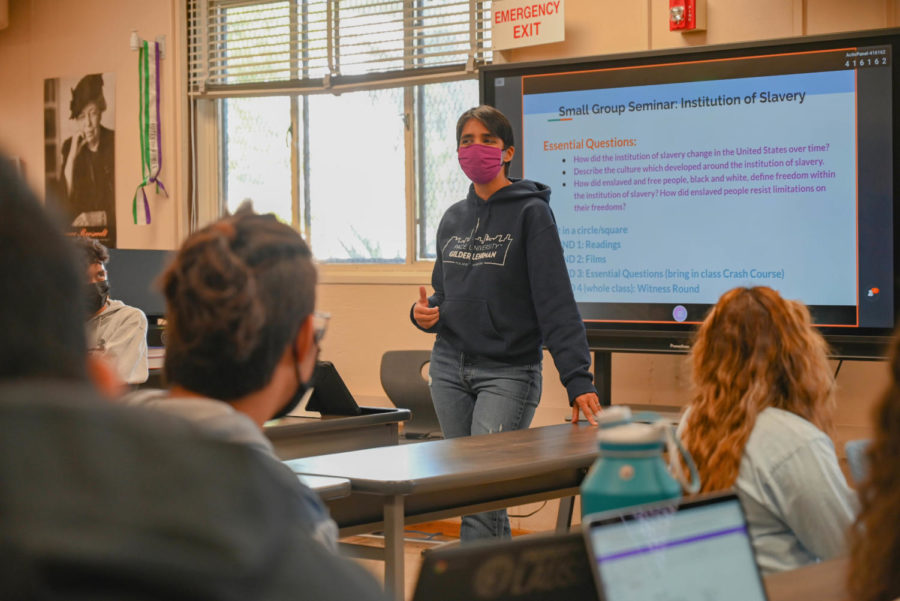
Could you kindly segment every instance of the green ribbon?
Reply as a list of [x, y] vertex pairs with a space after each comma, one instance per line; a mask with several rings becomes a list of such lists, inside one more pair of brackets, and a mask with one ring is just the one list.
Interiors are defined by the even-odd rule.
[[142, 195], [146, 224], [151, 224], [151, 212], [145, 189], [150, 184], [155, 184], [157, 193], [168, 194], [159, 176], [162, 164], [161, 125], [159, 115], [160, 95], [159, 91], [160, 85], [159, 71], [160, 51], [158, 43], [143, 41], [139, 53], [139, 116], [142, 180], [134, 193], [132, 211], [134, 223], [138, 225], [138, 195]]

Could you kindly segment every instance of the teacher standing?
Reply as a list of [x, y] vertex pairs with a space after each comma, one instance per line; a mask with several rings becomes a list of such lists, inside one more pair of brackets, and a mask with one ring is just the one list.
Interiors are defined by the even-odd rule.
[[[495, 108], [483, 105], [464, 112], [457, 122], [456, 134], [459, 163], [471, 183], [467, 198], [451, 206], [443, 216], [437, 231], [437, 255], [432, 277], [433, 295], [427, 298], [424, 286], [411, 310], [411, 319], [419, 329], [437, 334], [429, 367], [431, 394], [444, 436], [450, 438], [528, 428], [541, 397], [543, 344], [548, 347], [568, 394], [574, 422], [582, 412], [592, 425], [601, 406], [592, 380], [591, 361], [583, 323], [573, 295], [554, 216], [549, 206], [550, 188], [538, 182], [507, 177], [508, 166], [515, 152], [512, 127], [506, 117]], [[460, 535], [462, 540], [511, 536], [506, 510], [463, 516]]]

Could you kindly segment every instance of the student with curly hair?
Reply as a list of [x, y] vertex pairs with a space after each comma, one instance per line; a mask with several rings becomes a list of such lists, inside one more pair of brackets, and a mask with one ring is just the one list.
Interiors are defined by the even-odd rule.
[[874, 437], [867, 451], [867, 474], [859, 489], [861, 509], [852, 538], [852, 551], [850, 565], [849, 592], [855, 601], [889, 601], [900, 598], [900, 333], [893, 338], [891, 354], [891, 383], [874, 412]]
[[786, 300], [769, 287], [735, 288], [722, 296], [699, 327], [691, 353], [693, 399], [682, 421], [682, 438], [699, 468], [703, 493], [735, 488], [745, 509], [758, 563], [764, 572], [788, 570], [817, 561], [845, 555], [847, 530], [854, 519], [857, 500], [841, 472], [830, 436], [834, 381], [827, 357], [827, 344], [812, 324], [807, 308], [799, 302]]
[[[169, 391], [140, 391], [129, 396], [128, 402], [182, 416], [200, 425], [204, 430], [226, 440], [252, 447], [277, 462], [274, 449], [262, 430], [265, 421], [288, 414], [301, 399], [313, 374], [324, 328], [323, 316], [314, 312], [316, 273], [308, 246], [296, 231], [277, 221], [273, 215], [256, 215], [247, 205], [234, 214], [197, 231], [186, 240], [161, 280], [167, 304], [165, 375], [170, 387]], [[330, 548], [336, 548], [337, 527], [316, 495], [304, 486], [297, 501], [306, 507], [308, 519], [302, 526], [309, 529], [314, 537]]]
[[60, 601], [91, 599], [312, 599], [324, 601], [384, 601], [377, 582], [361, 568], [321, 547], [304, 529], [286, 527], [306, 520], [308, 513], [295, 501], [300, 485], [294, 474], [252, 449], [208, 436], [196, 425], [170, 415], [123, 406], [100, 397], [94, 385], [107, 389], [112, 374], [86, 350], [84, 325], [83, 268], [76, 260], [76, 249], [4, 157], [0, 155], [0, 288], [11, 293], [0, 295], [0, 509], [0, 599], [52, 599]]

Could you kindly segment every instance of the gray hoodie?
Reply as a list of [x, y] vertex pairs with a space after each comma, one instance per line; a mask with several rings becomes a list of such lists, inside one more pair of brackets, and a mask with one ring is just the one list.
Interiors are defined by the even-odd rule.
[[88, 319], [86, 326], [88, 350], [102, 352], [115, 367], [120, 378], [128, 384], [144, 383], [148, 378], [147, 332], [148, 326], [147, 318], [141, 310], [127, 305], [117, 300], [108, 300], [104, 310]]

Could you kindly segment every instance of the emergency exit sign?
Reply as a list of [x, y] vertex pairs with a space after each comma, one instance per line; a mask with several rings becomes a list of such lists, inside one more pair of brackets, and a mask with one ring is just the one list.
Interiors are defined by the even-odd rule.
[[565, 37], [564, 8], [564, 0], [495, 0], [492, 4], [492, 50], [503, 50], [533, 45], [564, 41]]

